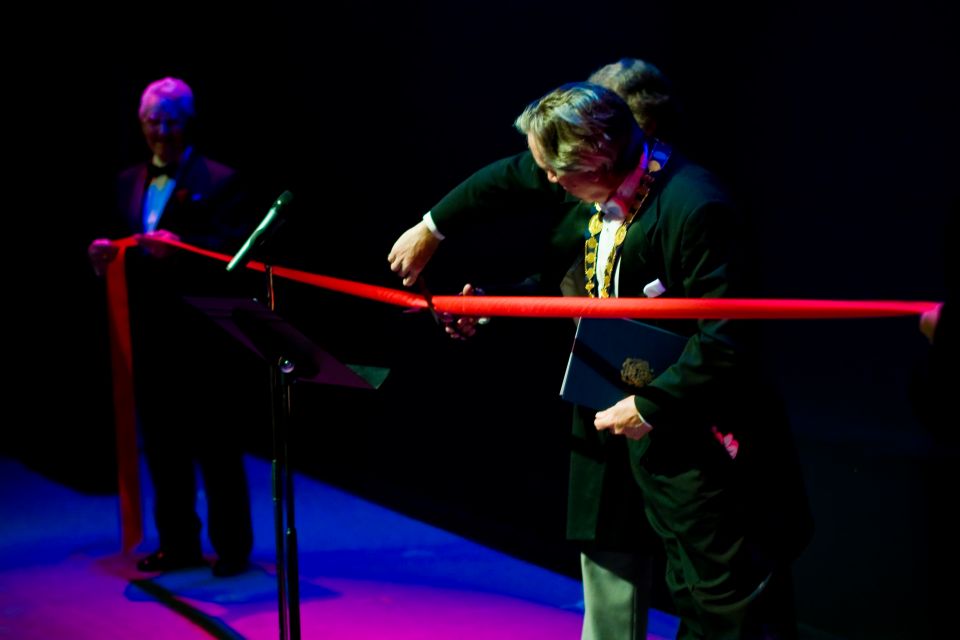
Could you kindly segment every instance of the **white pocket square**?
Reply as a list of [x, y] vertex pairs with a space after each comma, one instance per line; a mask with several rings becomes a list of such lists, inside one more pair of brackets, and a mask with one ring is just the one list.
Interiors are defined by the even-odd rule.
[[643, 288], [644, 295], [649, 298], [654, 298], [659, 296], [664, 293], [666, 289], [659, 278], [658, 278], [646, 284]]

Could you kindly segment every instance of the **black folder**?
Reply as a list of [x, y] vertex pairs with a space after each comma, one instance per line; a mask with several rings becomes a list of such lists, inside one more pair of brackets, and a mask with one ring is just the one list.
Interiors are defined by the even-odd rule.
[[644, 386], [678, 360], [687, 342], [687, 337], [637, 320], [620, 319], [581, 318], [578, 327], [560, 392], [561, 398], [572, 403], [600, 410], [608, 408]]

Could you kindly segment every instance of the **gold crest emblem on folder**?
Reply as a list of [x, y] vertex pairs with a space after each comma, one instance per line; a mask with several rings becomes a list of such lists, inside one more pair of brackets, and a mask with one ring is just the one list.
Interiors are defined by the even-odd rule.
[[655, 378], [653, 369], [649, 362], [643, 359], [637, 358], [628, 358], [623, 361], [621, 368], [621, 380], [632, 387], [642, 388], [651, 382]]

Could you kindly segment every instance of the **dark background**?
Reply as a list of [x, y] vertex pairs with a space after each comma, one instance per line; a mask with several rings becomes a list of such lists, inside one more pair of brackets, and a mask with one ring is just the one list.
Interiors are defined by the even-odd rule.
[[[184, 78], [195, 90], [203, 151], [253, 177], [263, 210], [285, 188], [296, 194], [294, 215], [277, 240], [276, 263], [399, 289], [384, 260], [394, 239], [455, 184], [486, 163], [524, 148], [511, 122], [527, 102], [624, 55], [654, 61], [674, 82], [685, 109], [683, 149], [727, 179], [756, 227], [764, 293], [770, 297], [933, 300], [944, 298], [944, 227], [953, 203], [958, 135], [956, 11], [928, 3], [784, 2], [760, 9], [726, 3], [433, 2], [383, 8], [359, 3], [332, 11], [280, 2], [249, 12], [232, 6], [168, 4], [101, 15], [39, 15], [13, 23], [28, 43], [8, 50], [7, 164], [16, 167], [8, 190], [8, 378], [11, 384], [2, 447], [44, 472], [87, 491], [115, 491], [109, 376], [102, 284], [91, 275], [84, 251], [110, 201], [116, 171], [146, 157], [136, 118], [139, 94], [148, 82], [168, 74]], [[294, 390], [296, 467], [400, 510], [552, 568], [576, 575], [576, 551], [563, 541], [568, 414], [556, 396], [572, 331], [569, 320], [497, 319], [471, 344], [449, 342], [424, 315], [298, 285], [280, 285], [279, 311], [342, 360], [392, 368], [388, 381], [375, 393], [299, 385]], [[768, 361], [790, 408], [817, 522], [816, 539], [795, 566], [800, 619], [810, 634], [848, 638], [934, 637], [944, 510], [953, 505], [955, 451], [935, 442], [913, 416], [907, 390], [927, 351], [914, 317], [888, 319], [763, 322]], [[427, 274], [437, 294], [454, 291], [481, 257], [504, 264], [526, 252], [522, 229], [506, 237], [479, 235], [445, 242]], [[270, 457], [269, 425], [240, 432], [253, 452]]]

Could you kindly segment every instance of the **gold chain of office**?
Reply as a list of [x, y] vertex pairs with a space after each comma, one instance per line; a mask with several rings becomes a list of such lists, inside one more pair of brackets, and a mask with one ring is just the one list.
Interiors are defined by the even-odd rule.
[[669, 147], [657, 141], [651, 154], [651, 159], [633, 197], [634, 202], [621, 225], [615, 233], [614, 245], [609, 254], [603, 273], [602, 283], [598, 293], [596, 289], [599, 278], [594, 279], [597, 271], [597, 256], [600, 236], [603, 226], [603, 214], [602, 205], [594, 203], [595, 212], [589, 222], [588, 228], [590, 235], [585, 242], [585, 258], [584, 265], [586, 280], [585, 288], [589, 297], [605, 298], [610, 296], [611, 282], [615, 264], [629, 227], [643, 206], [650, 192], [658, 172], [665, 166], [671, 151]]

